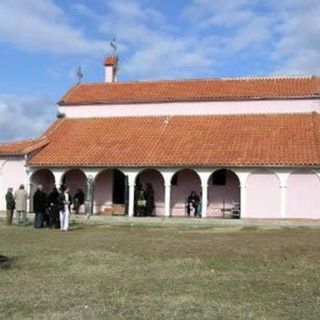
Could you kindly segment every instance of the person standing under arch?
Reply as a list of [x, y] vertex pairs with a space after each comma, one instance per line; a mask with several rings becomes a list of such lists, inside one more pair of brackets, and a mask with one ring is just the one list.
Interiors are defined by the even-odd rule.
[[61, 231], [68, 231], [69, 225], [70, 208], [71, 206], [72, 201], [71, 196], [69, 192], [69, 187], [64, 187], [63, 186], [62, 191], [59, 195], [58, 200], [59, 206], [60, 226]]

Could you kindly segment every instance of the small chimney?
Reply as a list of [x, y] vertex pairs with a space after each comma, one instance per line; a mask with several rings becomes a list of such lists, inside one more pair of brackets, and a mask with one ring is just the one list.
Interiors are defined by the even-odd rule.
[[108, 83], [117, 82], [118, 70], [118, 58], [116, 55], [112, 55], [105, 58], [104, 62], [105, 70], [105, 82]]

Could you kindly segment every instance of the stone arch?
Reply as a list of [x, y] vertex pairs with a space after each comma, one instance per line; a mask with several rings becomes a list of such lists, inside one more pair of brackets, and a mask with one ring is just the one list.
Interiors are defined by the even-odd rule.
[[281, 194], [279, 177], [272, 170], [268, 169], [259, 169], [250, 173], [247, 180], [247, 203], [246, 218], [256, 218], [273, 219], [277, 219], [281, 218]]
[[154, 192], [154, 203], [155, 207], [151, 214], [151, 215], [160, 216], [164, 216], [164, 196], [165, 192], [164, 185], [164, 178], [161, 172], [157, 169], [152, 168], [148, 168], [146, 169], [142, 169], [137, 175], [135, 180], [137, 185], [140, 183], [144, 189], [145, 190], [146, 190], [146, 186], [149, 182], [151, 184]]
[[207, 216], [219, 217], [223, 216], [224, 210], [229, 210], [234, 207], [240, 205], [240, 180], [238, 176], [233, 170], [227, 169], [221, 168], [223, 169], [218, 169], [213, 172], [208, 179], [208, 203]]
[[306, 170], [302, 169], [292, 171], [289, 176], [287, 181], [286, 198], [286, 211], [285, 218], [298, 219], [320, 219], [320, 183], [319, 178], [316, 173], [311, 170]]
[[189, 195], [191, 191], [195, 191], [198, 196], [201, 197], [201, 179], [198, 173], [194, 169], [185, 168], [175, 172], [171, 179], [171, 216], [182, 216], [186, 214], [186, 200]]

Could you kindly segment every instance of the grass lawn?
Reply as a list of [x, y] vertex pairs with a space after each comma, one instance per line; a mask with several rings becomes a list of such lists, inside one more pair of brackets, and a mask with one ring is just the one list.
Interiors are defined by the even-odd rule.
[[31, 227], [5, 226], [3, 219], [0, 223], [0, 253], [11, 258], [10, 264], [0, 267], [0, 319], [207, 319], [320, 319], [320, 230], [304, 228], [268, 230], [250, 227], [196, 226], [162, 226], [98, 224], [75, 224], [67, 234], [56, 230], [36, 230]]

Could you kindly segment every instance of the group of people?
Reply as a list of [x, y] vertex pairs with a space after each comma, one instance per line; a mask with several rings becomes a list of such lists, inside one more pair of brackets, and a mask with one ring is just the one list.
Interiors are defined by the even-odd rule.
[[[71, 196], [69, 187], [61, 185], [60, 189], [54, 188], [52, 192], [48, 195], [43, 191], [42, 185], [38, 185], [37, 189], [33, 196], [33, 210], [35, 214], [34, 227], [39, 228], [47, 227], [52, 228], [59, 228], [64, 231], [67, 231], [69, 227], [69, 218], [72, 204], [75, 215], [79, 213], [80, 207], [84, 204], [85, 196], [82, 190], [78, 189], [74, 197]], [[25, 224], [27, 221], [26, 217], [27, 207], [27, 201], [29, 196], [23, 184], [13, 193], [13, 188], [8, 188], [6, 196], [7, 218], [7, 224], [12, 224], [13, 216], [15, 211], [18, 224]], [[137, 184], [135, 191], [135, 216], [154, 216], [155, 200], [153, 187], [151, 183], [147, 183], [145, 189], [141, 184]], [[186, 201], [186, 212], [189, 217], [192, 212], [195, 217], [201, 217], [201, 198], [192, 190]]]
[[[33, 210], [35, 214], [34, 225], [35, 228], [41, 228], [45, 227], [54, 228], [59, 228], [64, 231], [67, 231], [69, 227], [69, 218], [72, 204], [75, 214], [79, 214], [79, 210], [84, 201], [85, 196], [83, 191], [79, 188], [73, 199], [70, 194], [70, 190], [68, 186], [61, 185], [60, 189], [54, 188], [52, 192], [48, 195], [43, 191], [42, 185], [38, 185], [36, 191], [33, 196]], [[29, 196], [23, 184], [19, 188], [14, 194], [12, 188], [8, 188], [6, 196], [7, 218], [7, 224], [12, 224], [13, 216], [14, 212], [16, 212], [16, 217], [18, 224], [25, 224], [27, 221], [26, 215], [27, 209], [27, 201]]]
[[135, 194], [135, 216], [153, 216], [155, 207], [154, 192], [153, 187], [151, 183], [147, 183], [145, 189], [140, 183], [136, 185]]

